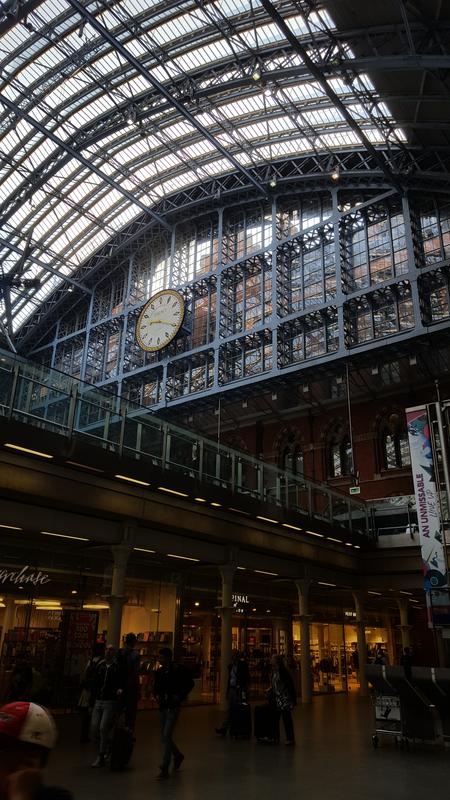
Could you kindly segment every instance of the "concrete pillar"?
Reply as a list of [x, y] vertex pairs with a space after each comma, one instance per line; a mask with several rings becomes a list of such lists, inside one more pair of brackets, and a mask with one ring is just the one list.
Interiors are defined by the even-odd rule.
[[398, 598], [397, 601], [398, 606], [400, 615], [400, 631], [401, 635], [402, 649], [411, 646], [411, 636], [410, 634], [412, 626], [409, 623], [409, 616], [408, 618], [409, 607], [408, 598]]
[[120, 639], [123, 607], [126, 601], [125, 590], [126, 572], [128, 560], [132, 550], [132, 546], [127, 543], [122, 543], [111, 547], [114, 559], [112, 578], [111, 593], [109, 599], [108, 638], [108, 643], [116, 647], [121, 647]]
[[312, 702], [312, 678], [310, 648], [310, 624], [311, 618], [309, 614], [309, 596], [310, 582], [307, 578], [295, 581], [298, 593], [299, 603], [300, 633], [301, 631], [301, 699], [303, 704], [307, 704]]
[[363, 594], [359, 592], [354, 592], [353, 595], [355, 605], [356, 617], [356, 621], [357, 643], [359, 659], [359, 680], [360, 688], [359, 693], [361, 697], [366, 697], [368, 694], [368, 686], [366, 673], [367, 655], [367, 649], [365, 631], [365, 624], [363, 614]]
[[220, 705], [223, 710], [227, 707], [227, 689], [228, 667], [231, 661], [232, 651], [232, 613], [233, 609], [232, 604], [233, 581], [236, 570], [236, 566], [233, 562], [219, 567], [222, 581], [222, 602], [220, 610], [221, 618], [221, 646], [220, 669]]
[[14, 598], [10, 597], [4, 597], [5, 607], [4, 611], [2, 629], [0, 637], [0, 656], [2, 652], [3, 644], [5, 638], [5, 634], [14, 627], [16, 619], [16, 612], [17, 608], [15, 605]]

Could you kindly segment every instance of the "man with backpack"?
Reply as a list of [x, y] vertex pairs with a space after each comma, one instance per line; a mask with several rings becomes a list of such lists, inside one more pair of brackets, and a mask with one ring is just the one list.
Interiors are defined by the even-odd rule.
[[168, 778], [170, 765], [172, 758], [174, 770], [178, 770], [184, 760], [184, 756], [174, 742], [172, 737], [180, 712], [182, 702], [186, 699], [195, 684], [186, 667], [173, 661], [173, 654], [171, 648], [165, 647], [159, 651], [160, 666], [155, 675], [154, 688], [154, 694], [158, 701], [160, 713], [161, 736], [163, 747], [163, 758], [158, 779], [163, 780]]

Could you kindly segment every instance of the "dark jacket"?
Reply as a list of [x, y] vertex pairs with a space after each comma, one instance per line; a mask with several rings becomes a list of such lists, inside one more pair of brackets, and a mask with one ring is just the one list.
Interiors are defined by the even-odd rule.
[[241, 692], [246, 692], [250, 681], [250, 674], [247, 662], [243, 659], [239, 659], [237, 662], [235, 679], [236, 683], [234, 687], [231, 686], [232, 678], [232, 673], [234, 665], [232, 662], [228, 667], [228, 672], [227, 695], [231, 688], [235, 688]]
[[188, 669], [182, 665], [177, 664], [172, 662], [168, 667], [161, 667], [156, 671], [153, 692], [158, 701], [160, 709], [173, 709], [178, 708], [188, 695], [194, 686], [194, 682]]
[[[295, 686], [292, 677], [287, 668], [283, 666], [279, 669], [278, 673], [280, 682], [284, 690], [287, 694], [290, 702], [293, 707], [297, 704], [297, 696]], [[276, 700], [275, 695], [273, 700]]]
[[119, 690], [124, 691], [126, 680], [125, 673], [117, 661], [113, 661], [108, 667], [106, 661], [102, 659], [97, 666], [92, 682], [92, 696], [94, 701], [99, 700], [119, 700], [121, 696], [117, 694]]

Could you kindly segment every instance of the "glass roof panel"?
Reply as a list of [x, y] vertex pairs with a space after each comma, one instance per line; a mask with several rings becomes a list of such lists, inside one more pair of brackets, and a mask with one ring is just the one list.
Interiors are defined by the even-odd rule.
[[[59, 256], [69, 274], [142, 210], [125, 193], [149, 206], [172, 193], [184, 190], [206, 179], [235, 172], [236, 163], [250, 167], [265, 163], [269, 171], [275, 159], [310, 154], [315, 146], [329, 150], [362, 146], [360, 139], [325, 95], [323, 87], [309, 76], [298, 53], [293, 53], [280, 30], [253, 0], [213, 0], [204, 6], [200, 0], [181, 0], [176, 5], [158, 0], [115, 0], [110, 5], [89, 3], [85, 6], [148, 68], [150, 80], [139, 73], [88, 24], [84, 24], [66, 0], [45, 0], [27, 15], [27, 27], [19, 21], [0, 35], [0, 94], [20, 106], [15, 115], [0, 105], [0, 155], [6, 155], [0, 175], [0, 213], [5, 221], [6, 236], [25, 244], [12, 233], [33, 228], [33, 239], [41, 243], [40, 259], [57, 269]], [[390, 141], [406, 142], [405, 133], [393, 124], [388, 106], [376, 97], [370, 78], [362, 72], [350, 83], [338, 75], [327, 79], [374, 144], [384, 144], [388, 128]], [[327, 57], [322, 35], [319, 52], [314, 34], [333, 31], [333, 23], [325, 10], [310, 13], [307, 21], [295, 0], [286, 0], [282, 13], [292, 31], [309, 47], [312, 58]], [[34, 294], [14, 294], [14, 325], [17, 329], [58, 284], [59, 278], [51, 274]], [[20, 118], [20, 107], [60, 138], [61, 147]], [[13, 268], [19, 257], [8, 250], [2, 259], [5, 272]], [[153, 83], [156, 79], [181, 107], [167, 100]], [[359, 92], [375, 97], [371, 105], [360, 101]], [[195, 118], [196, 127], [179, 111], [183, 108]], [[348, 45], [341, 44], [347, 58], [353, 57]], [[81, 163], [86, 158], [101, 174]], [[265, 80], [252, 79], [259, 70]], [[234, 160], [219, 151], [220, 144]], [[69, 146], [81, 155], [75, 157]]]

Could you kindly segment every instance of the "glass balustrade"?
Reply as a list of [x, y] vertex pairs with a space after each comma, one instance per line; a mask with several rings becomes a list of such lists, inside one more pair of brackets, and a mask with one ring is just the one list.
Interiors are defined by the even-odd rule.
[[326, 486], [312, 482], [188, 430], [162, 420], [154, 413], [131, 402], [51, 369], [25, 361], [4, 351], [0, 357], [0, 416], [32, 425], [70, 437], [82, 438], [110, 452], [135, 458], [142, 462], [143, 478], [147, 479], [146, 464], [195, 479], [204, 484], [228, 490], [243, 498], [247, 497], [290, 510], [305, 517], [327, 523], [369, 537], [369, 521], [365, 504], [334, 491]]

